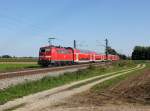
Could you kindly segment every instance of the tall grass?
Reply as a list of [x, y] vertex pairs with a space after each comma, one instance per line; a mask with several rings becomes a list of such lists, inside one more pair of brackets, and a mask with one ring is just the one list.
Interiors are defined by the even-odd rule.
[[130, 60], [120, 60], [122, 61], [113, 62], [113, 65], [121, 67], [130, 67], [136, 65], [134, 64], [138, 64], [134, 61]]

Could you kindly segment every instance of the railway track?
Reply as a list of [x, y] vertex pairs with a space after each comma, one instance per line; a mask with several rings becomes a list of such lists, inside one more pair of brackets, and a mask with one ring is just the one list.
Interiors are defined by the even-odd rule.
[[[20, 71], [12, 72], [0, 73], [0, 80], [3, 79], [17, 77], [22, 76], [33, 75], [38, 74], [51, 72], [64, 70], [69, 68], [70, 69], [77, 68], [86, 67], [90, 65], [88, 64], [81, 64], [77, 65], [66, 66], [56, 67], [50, 67], [46, 68], [34, 69], [30, 70]], [[91, 63], [94, 65], [104, 65], [104, 63]]]

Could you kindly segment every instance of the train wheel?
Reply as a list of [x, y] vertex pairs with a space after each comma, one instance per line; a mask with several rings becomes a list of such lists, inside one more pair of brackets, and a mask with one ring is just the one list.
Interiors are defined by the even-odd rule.
[[72, 62], [68, 62], [69, 65], [72, 65]]
[[61, 62], [58, 62], [58, 66], [61, 66]]
[[56, 62], [55, 61], [54, 66], [58, 66], [58, 63]]
[[66, 62], [63, 62], [64, 67], [66, 64]]

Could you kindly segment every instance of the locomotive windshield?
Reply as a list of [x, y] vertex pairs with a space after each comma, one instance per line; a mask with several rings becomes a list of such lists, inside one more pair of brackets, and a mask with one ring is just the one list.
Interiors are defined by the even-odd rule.
[[40, 52], [44, 52], [42, 53], [46, 52], [50, 52], [50, 48], [42, 48], [41, 47]]
[[45, 49], [42, 48], [41, 50], [40, 48], [40, 52], [45, 52]]

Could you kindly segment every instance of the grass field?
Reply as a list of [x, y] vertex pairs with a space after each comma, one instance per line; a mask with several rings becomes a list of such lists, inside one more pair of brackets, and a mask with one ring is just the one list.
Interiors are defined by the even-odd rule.
[[21, 70], [33, 68], [37, 68], [40, 66], [38, 65], [37, 64], [37, 58], [25, 58], [21, 57], [23, 58], [0, 58], [0, 73], [4, 72], [8, 72]]
[[22, 64], [16, 63], [8, 63], [6, 64], [0, 63], [0, 73], [5, 72], [9, 72], [14, 71], [27, 69], [32, 68], [36, 68], [41, 67], [36, 63], [32, 64], [28, 63], [30, 64], [27, 63], [25, 64], [20, 63]]
[[36, 58], [0, 58], [0, 62], [37, 62], [38, 59]]
[[[57, 77], [46, 77], [40, 80], [29, 82], [28, 82], [14, 86], [8, 88], [0, 91], [0, 104], [2, 104], [10, 100], [17, 98], [34, 93], [49, 89], [65, 84], [70, 83], [74, 81], [77, 81], [92, 77], [103, 74], [110, 72], [116, 71], [124, 69], [127, 69], [132, 66], [132, 67], [136, 65], [132, 62], [119, 62], [117, 63], [113, 63], [113, 65], [112, 66], [102, 67], [98, 67], [90, 66], [88, 69], [80, 70], [76, 72], [69, 72], [64, 74]], [[71, 73], [73, 74], [70, 74]]]

